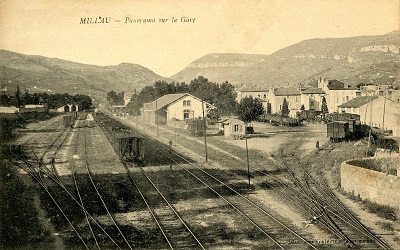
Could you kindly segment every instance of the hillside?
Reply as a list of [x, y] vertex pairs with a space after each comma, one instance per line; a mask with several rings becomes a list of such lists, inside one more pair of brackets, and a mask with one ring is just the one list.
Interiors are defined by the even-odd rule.
[[136, 64], [123, 63], [115, 66], [102, 66], [88, 65], [59, 59], [37, 56], [25, 55], [0, 49], [0, 66], [1, 86], [6, 87], [12, 91], [19, 85], [22, 90], [27, 89], [31, 92], [41, 92], [43, 91], [75, 94], [76, 93], [93, 95], [94, 94], [101, 94], [110, 90], [130, 92], [141, 89], [146, 86], [153, 85], [156, 80], [169, 80], [158, 75], [146, 68]]
[[344, 80], [353, 85], [363, 82], [368, 83], [373, 82], [381, 84], [400, 84], [400, 74], [399, 65], [400, 31], [395, 31], [381, 36], [367, 36], [347, 38], [331, 38], [306, 40], [280, 50], [270, 55], [228, 54], [208, 54], [190, 64], [184, 69], [171, 77], [176, 80], [188, 82], [196, 77], [201, 75], [212, 81], [219, 82], [228, 81], [237, 86], [246, 85], [273, 86], [292, 85], [309, 82], [322, 76]]

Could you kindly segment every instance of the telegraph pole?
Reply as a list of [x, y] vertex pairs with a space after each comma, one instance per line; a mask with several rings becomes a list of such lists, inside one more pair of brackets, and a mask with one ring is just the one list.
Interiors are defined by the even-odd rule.
[[372, 98], [370, 98], [370, 118], [369, 125], [370, 127], [368, 139], [368, 144], [366, 152], [366, 157], [368, 157], [368, 153], [370, 145], [371, 136], [372, 130]]
[[386, 93], [385, 91], [384, 100], [383, 114], [382, 129], [385, 130], [385, 125], [384, 127], [385, 123], [385, 116], [386, 102]]
[[156, 103], [155, 101], [156, 106], [155, 115], [156, 127], [157, 133], [157, 137], [159, 137], [159, 133], [158, 122], [158, 102], [157, 100], [159, 99], [156, 99]]
[[249, 159], [248, 147], [247, 136], [247, 130], [245, 133], [246, 150], [247, 162], [248, 178], [248, 184], [250, 189], [251, 184], [250, 181], [250, 174]]
[[208, 159], [207, 144], [206, 128], [206, 122], [204, 114], [204, 102], [202, 99], [202, 115], [203, 119], [204, 135], [205, 151], [205, 160], [207, 163]]

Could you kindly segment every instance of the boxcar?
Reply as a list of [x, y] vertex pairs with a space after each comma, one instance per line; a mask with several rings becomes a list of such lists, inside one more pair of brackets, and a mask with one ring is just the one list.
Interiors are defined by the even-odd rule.
[[143, 162], [144, 158], [143, 143], [143, 139], [138, 137], [129, 136], [123, 135], [117, 135], [114, 139], [114, 146], [113, 144], [114, 149], [118, 156], [122, 161], [133, 162]]
[[351, 132], [349, 128], [349, 122], [343, 121], [334, 121], [332, 122], [327, 123], [327, 135], [333, 143], [334, 142], [341, 141], [350, 137]]
[[68, 115], [64, 115], [63, 118], [63, 123], [65, 128], [71, 127], [72, 128], [74, 124], [75, 119], [74, 118], [73, 116]]

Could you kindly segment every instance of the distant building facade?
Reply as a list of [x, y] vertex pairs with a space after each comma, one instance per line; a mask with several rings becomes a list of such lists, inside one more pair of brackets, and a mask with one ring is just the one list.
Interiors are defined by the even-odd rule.
[[340, 112], [344, 112], [349, 113], [356, 114], [360, 115], [360, 119], [361, 123], [386, 130], [392, 130], [394, 136], [398, 136], [398, 125], [399, 105], [394, 101], [384, 97], [374, 95], [376, 96], [360, 96], [338, 106]]
[[338, 106], [355, 98], [362, 95], [358, 88], [352, 87], [348, 84], [338, 80], [334, 79], [326, 79], [321, 77], [318, 81], [318, 88], [326, 93], [326, 98], [328, 109], [330, 113], [334, 112], [338, 112], [339, 110]]

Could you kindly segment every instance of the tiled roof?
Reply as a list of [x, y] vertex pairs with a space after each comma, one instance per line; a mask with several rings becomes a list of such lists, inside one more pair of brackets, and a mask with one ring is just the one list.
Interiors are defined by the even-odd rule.
[[244, 88], [237, 91], [246, 92], [269, 92], [269, 88], [263, 87], [248, 87]]
[[279, 88], [274, 90], [274, 95], [277, 96], [288, 96], [301, 95], [300, 91], [296, 88], [290, 87], [292, 88]]
[[325, 90], [324, 92], [321, 88], [308, 88], [306, 89], [301, 91], [302, 94], [325, 94]]
[[181, 93], [177, 94], [168, 94], [163, 96], [152, 102], [144, 104], [144, 109], [146, 110], [150, 110], [155, 111], [157, 105], [157, 109], [159, 109], [181, 98], [189, 94], [187, 93]]
[[349, 108], [353, 107], [357, 108], [362, 106], [368, 103], [369, 102], [374, 100], [378, 98], [378, 96], [361, 96], [353, 99], [338, 106], [340, 108]]
[[[163, 96], [152, 102], [144, 104], [144, 110], [148, 110], [155, 111], [157, 105], [157, 109], [160, 109], [182, 98], [188, 95], [192, 96], [192, 97], [200, 101], [202, 100], [188, 93], [180, 93], [178, 94], [168, 94]], [[210, 103], [204, 102], [208, 105], [214, 106], [210, 104], [208, 104]]]

